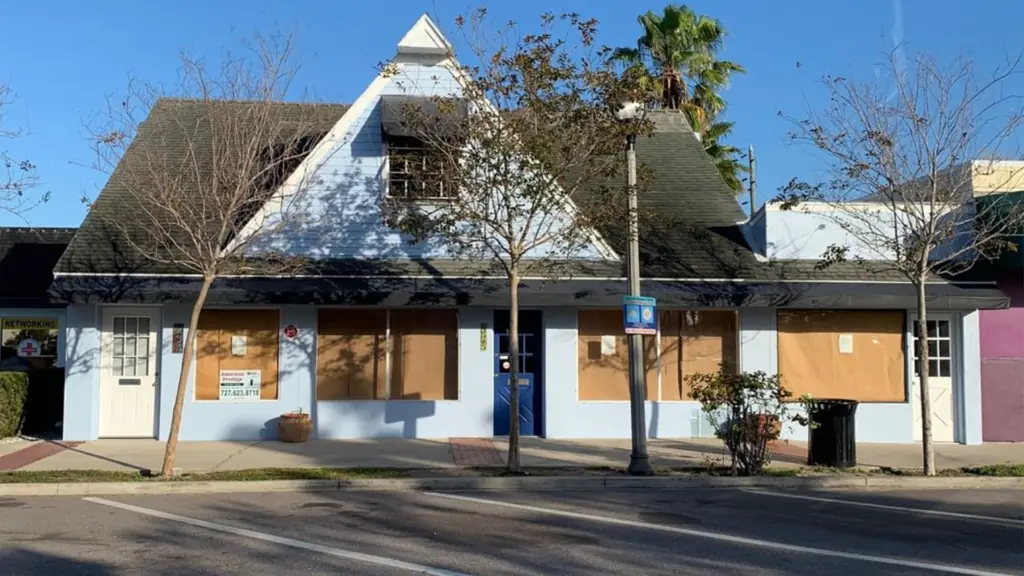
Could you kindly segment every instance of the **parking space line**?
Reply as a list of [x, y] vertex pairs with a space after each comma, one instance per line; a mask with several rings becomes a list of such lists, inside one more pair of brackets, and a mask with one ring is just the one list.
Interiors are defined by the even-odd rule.
[[699, 538], [781, 551], [808, 554], [940, 572], [973, 576], [1007, 576], [1003, 573], [969, 568], [960, 566], [931, 563], [898, 558], [815, 548], [706, 531], [702, 531], [679, 527], [562, 510], [440, 492], [423, 492], [425, 496], [436, 497], [488, 506], [505, 508], [588, 521], [684, 535]]
[[470, 576], [465, 574], [380, 556], [371, 555], [292, 539], [178, 515], [95, 497], [84, 497], [84, 501], [150, 516], [210, 530], [319, 553], [336, 557], [394, 568], [408, 571], [436, 576]]
[[900, 506], [829, 498], [756, 489], [745, 489], [739, 489], [744, 492], [761, 495], [820, 502], [889, 510], [903, 512], [975, 520], [989, 521], [1010, 524], [1016, 526], [1024, 526], [1024, 521], [1011, 518], [987, 516]]

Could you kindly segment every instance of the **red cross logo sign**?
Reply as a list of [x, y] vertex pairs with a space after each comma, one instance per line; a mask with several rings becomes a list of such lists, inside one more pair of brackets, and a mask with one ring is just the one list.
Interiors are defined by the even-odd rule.
[[33, 339], [24, 339], [19, 343], [17, 351], [18, 355], [22, 357], [34, 357], [39, 355], [40, 351], [38, 342]]

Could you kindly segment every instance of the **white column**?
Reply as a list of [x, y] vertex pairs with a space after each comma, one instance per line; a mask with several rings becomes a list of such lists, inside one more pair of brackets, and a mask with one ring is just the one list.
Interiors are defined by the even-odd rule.
[[959, 409], [961, 416], [959, 420], [962, 427], [958, 441], [967, 444], [982, 444], [982, 409], [981, 386], [980, 315], [978, 310], [961, 314], [962, 320], [960, 334], [960, 368], [959, 372], [960, 380]]

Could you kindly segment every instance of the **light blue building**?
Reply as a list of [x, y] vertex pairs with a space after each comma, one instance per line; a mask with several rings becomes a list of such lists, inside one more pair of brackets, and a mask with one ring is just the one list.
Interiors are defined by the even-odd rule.
[[[507, 291], [503, 277], [487, 266], [452, 258], [442, 243], [413, 244], [386, 224], [380, 205], [397, 191], [402, 171], [388, 158], [400, 140], [386, 121], [406, 99], [460, 94], [460, 71], [440, 30], [424, 15], [398, 44], [393, 73], [378, 75], [352, 104], [279, 104], [280, 122], [302, 121], [318, 129], [311, 151], [241, 232], [244, 236], [278, 221], [282, 210], [300, 210], [306, 217], [261, 240], [260, 249], [304, 255], [320, 262], [317, 274], [225, 276], [214, 284], [198, 328], [198, 352], [188, 379], [181, 440], [245, 440], [275, 437], [278, 416], [300, 409], [312, 415], [319, 438], [420, 437], [486, 437], [507, 434]], [[643, 238], [643, 293], [658, 298], [662, 332], [650, 339], [647, 416], [650, 437], [711, 436], [698, 404], [688, 399], [684, 376], [732, 360], [743, 370], [781, 371], [797, 390], [863, 400], [857, 414], [859, 441], [908, 442], [916, 440], [911, 314], [914, 290], [896, 277], [868, 276], [853, 266], [838, 266], [823, 275], [814, 268], [821, 249], [837, 235], [812, 212], [782, 212], [769, 205], [747, 219], [680, 113], [656, 111], [657, 134], [637, 142], [638, 158], [655, 176], [640, 205], [665, 217], [664, 228]], [[190, 315], [201, 279], [193, 271], [141, 259], [105, 223], [112, 213], [131, 219], [132, 200], [116, 171], [55, 271], [55, 291], [68, 295], [64, 439], [89, 440], [104, 437], [167, 437]], [[524, 389], [521, 407], [524, 433], [556, 438], [629, 438], [630, 425], [620, 308], [626, 285], [621, 247], [597, 230], [575, 257], [587, 270], [564, 281], [524, 278], [521, 288]], [[960, 283], [938, 279], [929, 286], [936, 352], [936, 439], [967, 444], [982, 441], [977, 309], [1005, 307], [1008, 299], [989, 282]], [[208, 103], [162, 99], [138, 133], [135, 150], [160, 143], [177, 155], [174, 119], [211, 113]], [[290, 203], [291, 194], [303, 183], [311, 188], [300, 202]], [[842, 368], [849, 365], [882, 367], [859, 375]], [[803, 438], [807, 431], [788, 428], [785, 434]]]

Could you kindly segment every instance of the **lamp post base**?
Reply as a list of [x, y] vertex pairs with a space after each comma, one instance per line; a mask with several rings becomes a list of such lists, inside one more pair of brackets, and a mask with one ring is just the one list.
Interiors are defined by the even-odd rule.
[[654, 472], [648, 456], [639, 456], [631, 454], [630, 462], [627, 468], [627, 473], [636, 476], [653, 476]]

